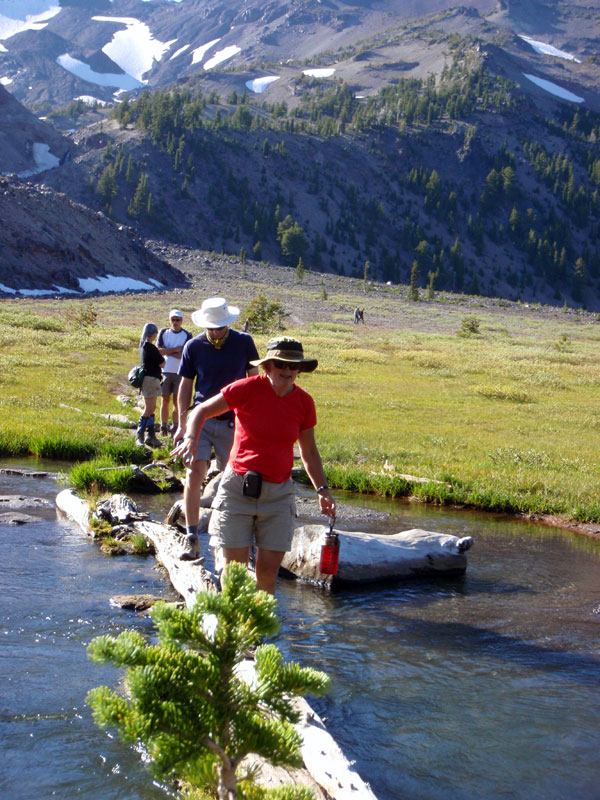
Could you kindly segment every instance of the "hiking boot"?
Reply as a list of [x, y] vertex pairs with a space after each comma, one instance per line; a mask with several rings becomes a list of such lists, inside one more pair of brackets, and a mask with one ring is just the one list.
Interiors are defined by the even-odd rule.
[[183, 550], [179, 557], [180, 560], [193, 561], [199, 559], [200, 551], [200, 544], [198, 534], [188, 534], [183, 537]]
[[144, 444], [152, 448], [157, 448], [162, 447], [162, 443], [156, 436], [153, 429], [151, 429], [146, 431]]
[[169, 425], [165, 423], [164, 423], [160, 425], [160, 431], [161, 435], [166, 436], [170, 435], [169, 434]]

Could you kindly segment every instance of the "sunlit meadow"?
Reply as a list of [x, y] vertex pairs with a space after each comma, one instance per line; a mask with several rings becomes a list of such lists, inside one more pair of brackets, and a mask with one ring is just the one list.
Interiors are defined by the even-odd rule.
[[[551, 513], [588, 521], [600, 521], [600, 471], [597, 460], [599, 436], [600, 326], [593, 316], [485, 306], [468, 308], [439, 297], [434, 301], [410, 303], [399, 292], [382, 287], [356, 295], [332, 280], [326, 293], [318, 283], [293, 287], [293, 301], [264, 287], [269, 297], [279, 297], [285, 305], [314, 306], [313, 322], [295, 328], [290, 322], [285, 333], [302, 339], [306, 354], [319, 358], [319, 370], [298, 380], [316, 399], [318, 415], [317, 438], [331, 485], [341, 488], [470, 505], [488, 510]], [[168, 309], [175, 305], [184, 311], [188, 328], [197, 333], [188, 316], [202, 302], [196, 291], [176, 294], [101, 297], [93, 300], [13, 300], [0, 303], [0, 452], [6, 456], [26, 454], [81, 461], [102, 455], [121, 463], [143, 459], [147, 453], [134, 445], [134, 432], [99, 415], [121, 413], [136, 421], [139, 410], [116, 401], [119, 394], [137, 395], [126, 382], [127, 371], [137, 362], [137, 345], [144, 322], [152, 320], [165, 325]], [[256, 282], [247, 286], [241, 285], [227, 293], [243, 306], [257, 290]], [[357, 303], [365, 308], [366, 325], [352, 325], [351, 310]], [[474, 315], [476, 331], [463, 330], [465, 314]], [[260, 352], [270, 335], [256, 335]]]

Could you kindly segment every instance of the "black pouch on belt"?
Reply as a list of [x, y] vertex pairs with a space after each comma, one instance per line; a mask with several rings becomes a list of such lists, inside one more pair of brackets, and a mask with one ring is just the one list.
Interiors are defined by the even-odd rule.
[[262, 485], [262, 476], [260, 473], [253, 471], [247, 471], [243, 477], [243, 488], [242, 486], [243, 495], [252, 498], [259, 498], [260, 496]]

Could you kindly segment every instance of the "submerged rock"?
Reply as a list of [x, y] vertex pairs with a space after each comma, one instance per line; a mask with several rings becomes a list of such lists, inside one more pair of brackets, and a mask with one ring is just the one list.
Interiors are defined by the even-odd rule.
[[155, 604], [159, 602], [165, 602], [165, 598], [148, 594], [134, 594], [132, 595], [115, 595], [110, 598], [110, 603], [121, 608], [137, 611], [144, 611], [150, 608]]
[[15, 525], [21, 525], [29, 523], [43, 521], [40, 517], [33, 516], [14, 511], [12, 512], [0, 513], [0, 524]]
[[23, 496], [24, 495], [0, 495], [0, 511], [7, 509], [34, 508], [52, 508], [55, 506], [51, 501], [44, 498]]

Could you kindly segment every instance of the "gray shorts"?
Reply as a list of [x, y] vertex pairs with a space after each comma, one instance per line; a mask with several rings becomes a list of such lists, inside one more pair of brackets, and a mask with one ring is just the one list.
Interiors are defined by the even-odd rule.
[[145, 375], [141, 389], [141, 393], [144, 398], [148, 398], [159, 397], [161, 394], [161, 382], [159, 378]]
[[161, 392], [164, 397], [172, 394], [177, 394], [178, 388], [182, 377], [176, 373], [170, 372], [163, 372], [163, 381], [161, 387]]
[[261, 494], [258, 499], [244, 496], [242, 492], [243, 476], [237, 474], [228, 466], [223, 474], [217, 494], [212, 504], [212, 512], [209, 525], [210, 545], [225, 548], [251, 547], [254, 543], [261, 549], [283, 552], [290, 550], [295, 528], [295, 486], [291, 479], [282, 483], [271, 483], [263, 480]]
[[214, 449], [218, 470], [224, 470], [228, 461], [234, 437], [234, 425], [233, 420], [219, 420], [212, 418], [206, 420], [200, 434], [198, 441], [197, 458], [200, 460], [210, 461], [212, 454], [212, 449]]

